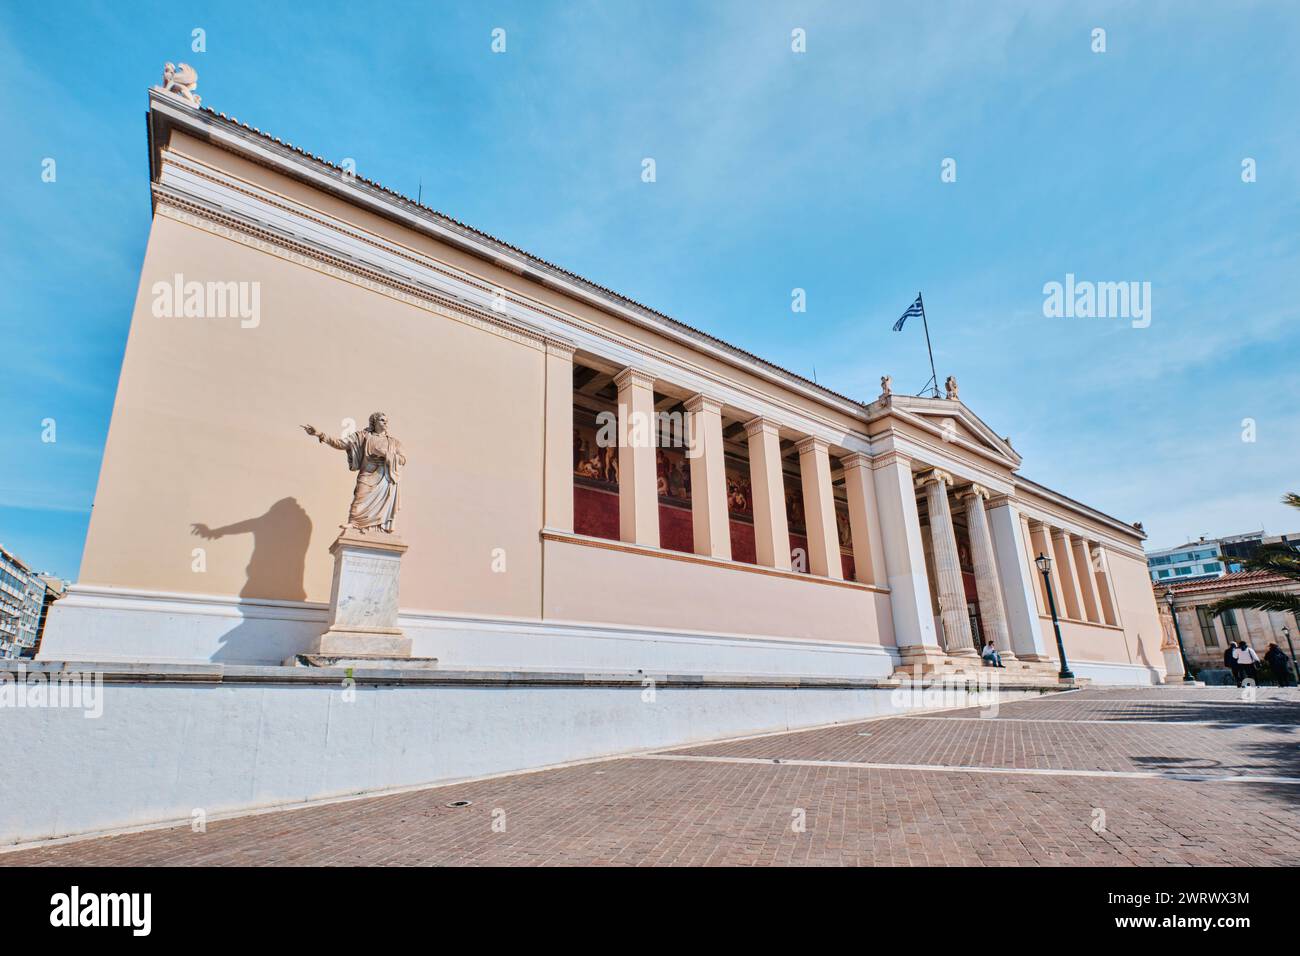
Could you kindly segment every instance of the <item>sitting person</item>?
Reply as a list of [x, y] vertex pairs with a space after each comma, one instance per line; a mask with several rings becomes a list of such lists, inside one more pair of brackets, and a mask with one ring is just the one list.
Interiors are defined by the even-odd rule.
[[999, 654], [996, 650], [992, 641], [988, 641], [982, 649], [981, 654], [985, 666], [991, 666], [1000, 668], [1004, 667]]

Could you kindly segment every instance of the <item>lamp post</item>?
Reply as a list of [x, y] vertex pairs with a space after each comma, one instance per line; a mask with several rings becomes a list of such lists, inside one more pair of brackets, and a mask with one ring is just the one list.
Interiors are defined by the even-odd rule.
[[1058, 617], [1050, 577], [1052, 563], [1051, 559], [1041, 552], [1035, 563], [1044, 578], [1050, 611], [1055, 634], [1060, 662], [1060, 669], [1059, 678], [1063, 680], [1073, 680], [1075, 675], [1069, 669], [1060, 629]]
[[1186, 655], [1180, 628], [1174, 608], [1175, 598], [1172, 589], [1168, 589], [1164, 594], [1164, 600], [1169, 608], [1175, 631], [1177, 641], [1184, 670], [1184, 682], [1194, 682]]
[[1300, 685], [1300, 662], [1297, 662], [1291, 639], [1291, 630], [1285, 623], [1282, 627], [1282, 633], [1287, 642], [1291, 660], [1292, 668], [1295, 674], [1298, 685]]

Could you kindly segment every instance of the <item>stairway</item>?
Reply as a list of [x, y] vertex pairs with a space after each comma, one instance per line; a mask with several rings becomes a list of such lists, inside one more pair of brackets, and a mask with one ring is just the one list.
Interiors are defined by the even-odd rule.
[[1023, 686], [1053, 686], [1065, 689], [1084, 687], [1091, 683], [1090, 679], [1077, 677], [1072, 680], [1060, 680], [1058, 664], [1048, 661], [1024, 661], [1017, 659], [1004, 661], [1004, 668], [986, 667], [979, 657], [954, 656], [942, 658], [931, 668], [918, 676], [912, 669], [902, 667], [896, 668], [892, 675], [898, 680], [912, 681], [919, 677], [922, 681], [961, 679], [990, 682], [1006, 687]]

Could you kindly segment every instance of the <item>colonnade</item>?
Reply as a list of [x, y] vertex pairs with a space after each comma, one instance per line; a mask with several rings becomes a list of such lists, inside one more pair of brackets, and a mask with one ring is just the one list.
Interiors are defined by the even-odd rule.
[[[889, 591], [895, 640], [905, 663], [976, 655], [953, 519], [954, 505], [965, 516], [984, 638], [993, 640], [1004, 659], [1049, 660], [1040, 622], [1042, 591], [1032, 560], [1040, 551], [1053, 556], [1053, 583], [1064, 618], [1102, 624], [1117, 625], [1114, 595], [1102, 546], [1098, 543], [1023, 517], [1010, 497], [957, 477], [940, 467], [918, 466], [908, 454], [888, 449], [872, 456], [850, 451], [838, 456], [845, 485], [856, 580]], [[804, 434], [763, 414], [742, 420], [749, 458], [756, 561], [760, 566], [789, 572], [791, 564], [781, 440], [794, 440], [805, 509], [809, 572], [832, 581], [843, 578], [834, 499], [831, 445], [821, 436]], [[619, 539], [631, 545], [660, 548], [656, 450], [655, 376], [630, 366], [617, 372]], [[722, 400], [699, 392], [685, 398], [694, 552], [721, 561], [732, 559], [723, 440]], [[558, 342], [547, 342], [547, 362], [544, 521], [549, 531], [573, 532], [572, 427], [573, 349]], [[936, 630], [917, 494], [926, 502], [940, 630]]]

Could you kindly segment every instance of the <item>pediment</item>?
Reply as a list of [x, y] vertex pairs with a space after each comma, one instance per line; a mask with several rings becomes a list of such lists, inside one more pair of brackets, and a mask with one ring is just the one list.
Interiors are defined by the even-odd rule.
[[1006, 438], [1000, 436], [986, 423], [958, 399], [938, 399], [893, 394], [874, 403], [884, 415], [891, 414], [942, 439], [972, 446], [986, 454], [1001, 460], [1012, 470], [1019, 467], [1021, 458]]

